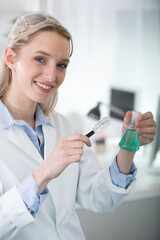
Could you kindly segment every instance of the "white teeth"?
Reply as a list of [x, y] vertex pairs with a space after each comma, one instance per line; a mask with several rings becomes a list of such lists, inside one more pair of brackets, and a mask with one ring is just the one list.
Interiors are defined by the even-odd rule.
[[35, 83], [44, 89], [51, 89], [51, 86], [47, 86], [38, 82], [35, 82]]

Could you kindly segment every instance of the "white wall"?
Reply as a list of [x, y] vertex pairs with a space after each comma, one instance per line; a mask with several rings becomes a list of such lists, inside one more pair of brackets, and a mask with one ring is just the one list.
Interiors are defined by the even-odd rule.
[[31, 11], [35, 11], [40, 9], [40, 1], [38, 0], [29, 0], [25, 1], [21, 0], [6, 0], [4, 1], [0, 1], [0, 55], [4, 54], [3, 53], [3, 51], [7, 43], [6, 39], [6, 35], [8, 34], [12, 24], [12, 20], [16, 18], [20, 15], [26, 12]]
[[157, 102], [160, 91], [159, 77], [160, 73], [160, 69], [159, 65], [160, 61], [160, 20], [160, 1], [150, 0], [111, 1], [103, 0], [95, 1], [83, 0], [79, 1], [67, 0], [57, 0], [53, 1], [49, 1], [50, 8], [48, 9], [49, 13], [54, 14], [72, 33], [74, 41], [74, 53], [71, 59], [71, 63], [68, 70], [66, 81], [60, 90], [60, 97], [57, 109], [67, 114], [72, 111], [77, 111], [84, 114], [98, 101], [109, 101], [109, 90], [110, 86], [116, 86], [128, 90], [132, 90], [138, 92], [138, 102], [136, 105], [137, 110], [142, 111], [150, 110], [156, 113]]
[[109, 102], [109, 90], [111, 86], [119, 87], [128, 90], [133, 90], [138, 92], [138, 103], [136, 109], [143, 112], [149, 110], [156, 114], [157, 101], [160, 90], [159, 77], [160, 69], [159, 65], [160, 61], [160, 4], [160, 0], [98, 0], [80, 0], [32, 0], [27, 1], [15, 0], [6, 0], [0, 2], [0, 24], [1, 28], [0, 47], [0, 54], [2, 54], [6, 41], [3, 35], [10, 29], [10, 20], [22, 13], [27, 11], [38, 10], [51, 14], [58, 18], [69, 30], [73, 36], [74, 44], [74, 51], [64, 84], [60, 87], [60, 94], [57, 109], [67, 115], [73, 112], [77, 112], [82, 115], [85, 115], [91, 107], [95, 105], [97, 101]]

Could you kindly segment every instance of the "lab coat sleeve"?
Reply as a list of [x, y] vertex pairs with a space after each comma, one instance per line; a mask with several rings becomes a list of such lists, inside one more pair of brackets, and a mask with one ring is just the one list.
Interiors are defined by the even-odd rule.
[[12, 239], [20, 230], [20, 229], [33, 222], [35, 218], [31, 215], [22, 199], [19, 194], [16, 186], [15, 186], [5, 193], [3, 195], [3, 186], [1, 180], [0, 182], [0, 193], [2, 194], [0, 197], [0, 239]]
[[102, 169], [99, 165], [97, 160], [95, 154], [86, 147], [83, 155], [79, 165], [79, 175], [77, 191], [76, 202], [82, 207], [92, 211], [99, 212], [110, 212], [116, 209], [124, 200], [126, 196], [130, 191], [133, 187], [135, 182], [135, 179], [133, 179], [127, 188], [122, 188], [114, 185], [112, 182], [110, 175], [109, 168]]

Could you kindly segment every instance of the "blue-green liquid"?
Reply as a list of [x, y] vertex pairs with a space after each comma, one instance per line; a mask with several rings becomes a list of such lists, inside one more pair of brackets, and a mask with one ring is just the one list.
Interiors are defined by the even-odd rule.
[[139, 134], [135, 131], [137, 130], [127, 129], [120, 142], [119, 143], [120, 148], [121, 148], [127, 151], [134, 152], [138, 151], [139, 149]]

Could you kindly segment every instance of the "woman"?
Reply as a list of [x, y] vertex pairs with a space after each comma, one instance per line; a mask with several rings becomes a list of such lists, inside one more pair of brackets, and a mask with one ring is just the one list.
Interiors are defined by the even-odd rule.
[[[1, 61], [0, 84], [0, 173], [0, 239], [28, 239], [48, 239], [81, 240], [85, 238], [80, 226], [75, 210], [75, 202], [86, 208], [94, 211], [105, 212], [112, 211], [119, 206], [133, 186], [135, 181], [136, 168], [133, 163], [134, 152], [128, 152], [121, 149], [109, 169], [101, 169], [95, 156], [89, 149], [91, 145], [89, 138], [81, 134], [74, 134], [72, 127], [65, 117], [53, 110], [57, 97], [57, 90], [64, 80], [66, 71], [72, 51], [72, 39], [70, 33], [55, 19], [39, 13], [29, 13], [19, 18], [13, 26], [8, 38], [8, 43]], [[141, 146], [154, 140], [156, 124], [151, 113], [147, 112], [139, 117], [137, 123], [137, 130], [140, 134], [140, 140]], [[127, 112], [123, 127], [123, 133], [128, 126], [131, 116], [131, 112]]]

